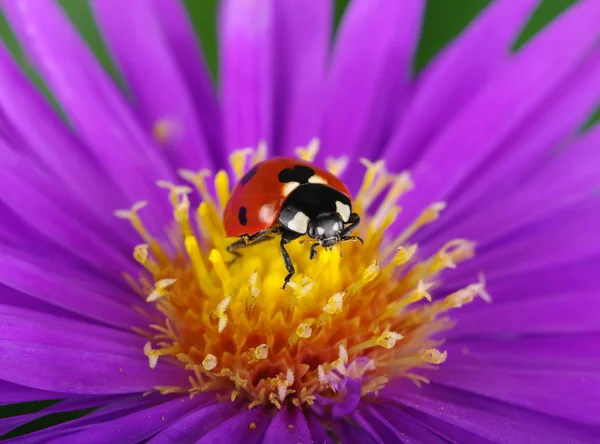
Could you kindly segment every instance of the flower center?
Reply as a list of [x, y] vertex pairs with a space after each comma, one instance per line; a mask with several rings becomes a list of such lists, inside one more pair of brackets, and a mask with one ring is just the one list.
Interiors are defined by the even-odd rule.
[[[169, 242], [160, 243], [147, 232], [138, 213], [143, 204], [115, 213], [130, 220], [146, 243], [135, 247], [134, 257], [145, 268], [139, 277], [128, 279], [149, 305], [143, 308], [150, 320], [148, 330], [138, 332], [149, 338], [144, 350], [153, 369], [161, 359], [184, 367], [190, 372], [189, 386], [155, 387], [161, 393], [213, 391], [232, 400], [243, 399], [250, 406], [270, 403], [279, 408], [289, 402], [299, 406], [310, 405], [319, 400], [340, 400], [348, 395], [347, 378], [359, 381], [361, 397], [375, 396], [390, 378], [409, 378], [417, 384], [428, 380], [414, 370], [440, 365], [447, 358], [437, 334], [451, 326], [446, 311], [472, 301], [477, 296], [488, 299], [483, 282], [474, 283], [441, 299], [432, 300], [429, 293], [439, 272], [473, 256], [473, 244], [463, 239], [450, 241], [431, 257], [416, 262], [417, 245], [408, 243], [410, 238], [419, 228], [436, 220], [444, 206], [443, 202], [431, 205], [402, 233], [392, 236], [389, 229], [401, 210], [395, 202], [413, 187], [408, 174], [390, 174], [382, 161], [373, 163], [363, 160], [366, 170], [362, 186], [354, 201], [355, 209], [364, 219], [357, 233], [364, 238], [364, 246], [354, 243], [343, 245], [343, 258], [340, 244], [329, 251], [322, 250], [313, 261], [309, 259], [309, 245], [301, 240], [290, 243], [288, 250], [298, 272], [285, 291], [280, 289], [286, 272], [276, 239], [248, 247], [237, 261], [225, 249], [234, 240], [226, 237], [221, 215], [229, 196], [229, 178], [224, 171], [217, 172], [214, 183], [217, 199], [213, 199], [207, 185], [208, 171], [182, 171], [181, 176], [193, 184], [202, 200], [196, 209], [189, 203], [193, 188], [160, 182], [159, 186], [167, 188], [173, 205], [175, 225], [168, 233]], [[264, 146], [256, 150], [240, 150], [231, 156], [232, 167], [238, 180], [248, 168], [264, 158]], [[313, 142], [308, 148], [297, 150], [300, 157], [311, 162], [318, 148]], [[341, 174], [346, 161], [328, 159], [327, 166], [333, 173]]]

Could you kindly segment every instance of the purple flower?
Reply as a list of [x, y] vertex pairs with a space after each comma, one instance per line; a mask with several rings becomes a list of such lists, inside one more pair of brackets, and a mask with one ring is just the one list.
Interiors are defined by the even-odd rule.
[[[40, 412], [0, 419], [0, 435], [50, 413], [94, 409], [88, 415], [13, 440], [17, 442], [386, 442], [596, 442], [600, 428], [600, 306], [597, 274], [600, 267], [600, 127], [579, 131], [600, 100], [600, 4], [593, 0], [578, 2], [514, 54], [509, 48], [538, 2], [531, 0], [496, 0], [415, 79], [410, 68], [423, 10], [423, 0], [352, 1], [330, 52], [331, 2], [224, 0], [220, 25], [220, 92], [217, 100], [182, 6], [176, 1], [93, 1], [94, 12], [126, 84], [124, 93], [109, 80], [54, 1], [12, 0], [1, 4], [30, 60], [50, 86], [67, 119], [61, 119], [20, 72], [4, 48], [0, 48], [0, 358], [0, 404], [60, 399]], [[250, 248], [232, 264], [220, 216], [234, 181], [265, 156], [296, 154], [341, 174], [354, 193], [365, 245], [347, 244], [308, 260], [308, 244], [293, 243], [288, 247], [299, 271], [284, 292], [280, 287], [286, 273], [276, 241]]]

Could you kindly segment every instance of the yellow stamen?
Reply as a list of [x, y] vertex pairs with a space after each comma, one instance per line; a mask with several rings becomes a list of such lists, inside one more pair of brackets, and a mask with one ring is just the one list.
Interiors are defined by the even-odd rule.
[[319, 150], [320, 144], [320, 140], [317, 138], [313, 138], [306, 147], [298, 147], [295, 151], [297, 156], [302, 159], [308, 162], [312, 162], [316, 156]]
[[326, 158], [326, 169], [336, 176], [340, 176], [344, 172], [347, 167], [349, 160], [347, 156], [343, 156], [338, 158], [334, 158], [330, 157]]

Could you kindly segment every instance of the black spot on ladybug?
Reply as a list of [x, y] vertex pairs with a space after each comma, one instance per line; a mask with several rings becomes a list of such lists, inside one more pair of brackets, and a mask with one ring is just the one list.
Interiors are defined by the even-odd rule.
[[241, 179], [240, 181], [242, 185], [246, 185], [252, 178], [257, 172], [258, 167], [256, 166], [254, 166], [248, 171], [246, 173]]
[[315, 173], [313, 169], [309, 167], [302, 165], [297, 165], [292, 168], [286, 168], [282, 170], [279, 174], [279, 181], [283, 183], [293, 182], [297, 182], [301, 184], [308, 183], [308, 179], [314, 175]]
[[247, 218], [247, 211], [246, 207], [243, 207], [243, 206], [239, 208], [238, 215], [238, 219], [240, 223], [242, 226], [246, 226], [248, 221]]

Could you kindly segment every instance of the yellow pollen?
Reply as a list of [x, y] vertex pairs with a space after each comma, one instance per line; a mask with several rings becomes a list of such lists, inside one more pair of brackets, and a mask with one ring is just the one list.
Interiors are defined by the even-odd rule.
[[205, 370], [209, 371], [214, 369], [217, 365], [217, 359], [214, 355], [210, 354], [206, 355], [206, 356], [202, 362], [202, 366]]
[[307, 323], [301, 323], [296, 330], [296, 334], [301, 338], [309, 338], [312, 334], [312, 327]]
[[330, 157], [326, 158], [326, 168], [332, 173], [337, 176], [340, 176], [344, 172], [347, 167], [349, 162], [349, 158], [347, 156], [343, 156], [338, 158], [334, 158]]
[[165, 118], [161, 118], [156, 121], [152, 129], [153, 136], [156, 141], [162, 144], [168, 141], [172, 136], [174, 132], [174, 128], [175, 124], [172, 120]]
[[[453, 325], [446, 313], [480, 298], [489, 302], [483, 277], [451, 294], [439, 294], [438, 274], [457, 267], [474, 255], [475, 245], [464, 239], [451, 240], [429, 257], [418, 257], [418, 245], [410, 241], [411, 236], [426, 225], [434, 222], [446, 205], [440, 202], [429, 206], [401, 233], [393, 227], [401, 214], [398, 200], [414, 186], [408, 173], [392, 174], [381, 161], [360, 160], [367, 170], [353, 206], [363, 219], [355, 233], [364, 239], [364, 245], [353, 241], [328, 249], [320, 248], [315, 259], [308, 258], [312, 240], [303, 237], [287, 245], [297, 272], [285, 290], [281, 289], [286, 272], [277, 238], [240, 250], [240, 258], [229, 253], [226, 247], [237, 239], [226, 237], [222, 214], [230, 195], [230, 178], [225, 171], [219, 171], [210, 182], [211, 171], [179, 170], [179, 174], [190, 186], [161, 181], [157, 184], [167, 190], [174, 221], [166, 229], [168, 241], [158, 243], [161, 233], [148, 233], [138, 212], [147, 204], [143, 201], [114, 214], [129, 221], [144, 241], [133, 248], [133, 257], [140, 265], [140, 276], [128, 278], [132, 287], [140, 296], [139, 312], [151, 319], [147, 328], [134, 330], [149, 340], [142, 349], [151, 368], [161, 365], [180, 365], [190, 373], [187, 384], [155, 387], [162, 394], [187, 392], [191, 395], [212, 390], [219, 399], [245, 402], [249, 409], [262, 404], [282, 408], [289, 404], [300, 407], [312, 405], [318, 397], [344, 399], [344, 378], [361, 379], [361, 397], [374, 398], [393, 378], [406, 378], [418, 385], [428, 381], [421, 371], [443, 365], [448, 353], [439, 349], [441, 333]], [[262, 141], [257, 150], [245, 149], [230, 155], [234, 181], [266, 156], [267, 147]], [[313, 139], [307, 147], [297, 149], [299, 157], [312, 161], [318, 153], [319, 139]], [[348, 158], [328, 159], [326, 167], [338, 175], [346, 168]], [[151, 312], [143, 304], [153, 305]]]
[[319, 150], [320, 142], [319, 138], [313, 138], [306, 147], [298, 147], [295, 151], [297, 156], [305, 161], [312, 162], [315, 158]]

